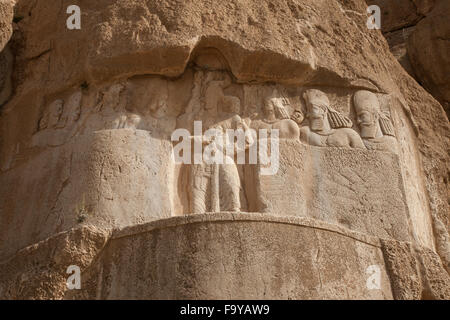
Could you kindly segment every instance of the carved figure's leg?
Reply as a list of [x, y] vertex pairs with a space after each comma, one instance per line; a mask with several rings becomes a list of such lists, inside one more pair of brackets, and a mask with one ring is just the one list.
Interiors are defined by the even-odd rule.
[[241, 187], [241, 183], [239, 173], [237, 168], [235, 164], [224, 164], [220, 166], [219, 174], [220, 188], [220, 206], [221, 210], [226, 211], [232, 211], [236, 212], [241, 210], [240, 195]]
[[191, 167], [191, 212], [194, 213], [206, 213], [208, 208], [207, 204], [207, 200], [209, 181], [210, 177], [205, 170], [205, 165], [201, 164], [193, 164]]

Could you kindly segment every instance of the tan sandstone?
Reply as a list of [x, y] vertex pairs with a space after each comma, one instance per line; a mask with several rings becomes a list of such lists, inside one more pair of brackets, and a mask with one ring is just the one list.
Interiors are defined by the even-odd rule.
[[448, 71], [450, 47], [448, 43], [449, 33], [448, 15], [450, 14], [450, 6], [447, 0], [403, 0], [399, 1], [381, 0], [373, 0], [369, 4], [377, 4], [381, 9], [382, 30], [394, 55], [409, 74], [413, 77], [440, 102], [446, 111], [448, 116], [450, 111], [449, 106], [449, 88]]
[[[65, 9], [71, 1], [17, 1], [14, 14], [20, 17], [8, 49], [14, 57], [11, 82], [0, 116], [0, 298], [9, 299], [230, 299], [449, 299], [449, 234], [449, 122], [441, 105], [398, 64], [380, 30], [367, 30], [366, 5], [363, 0], [337, 1], [296, 0], [201, 1], [163, 0], [78, 1], [82, 12], [82, 30], [67, 30]], [[216, 151], [221, 147], [203, 136], [207, 129], [215, 129], [222, 138], [227, 129], [267, 130], [270, 138], [279, 131], [279, 145], [269, 145], [268, 154], [275, 155], [279, 146], [279, 168], [273, 175], [263, 175], [270, 165], [240, 164], [232, 157], [227, 164], [182, 164], [173, 162], [173, 152], [177, 146], [170, 138], [175, 129], [189, 130], [189, 139]], [[82, 290], [71, 291], [65, 286], [68, 265], [78, 265], [82, 271]], [[380, 287], [374, 291], [367, 287], [368, 270], [375, 268], [381, 272]], [[252, 144], [266, 141], [259, 135], [233, 147], [249, 156]], [[204, 124], [200, 134], [193, 134], [195, 120]]]

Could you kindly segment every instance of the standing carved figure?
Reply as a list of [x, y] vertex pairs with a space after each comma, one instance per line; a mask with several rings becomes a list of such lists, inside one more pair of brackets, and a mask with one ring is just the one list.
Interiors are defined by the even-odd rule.
[[[222, 137], [223, 144], [221, 151], [224, 157], [224, 163], [218, 166], [219, 172], [218, 181], [220, 185], [219, 191], [220, 207], [221, 211], [240, 211], [242, 206], [241, 200], [242, 186], [239, 170], [245, 163], [246, 151], [253, 142], [253, 137], [249, 135], [249, 128], [245, 121], [240, 117], [241, 103], [239, 97], [229, 96], [224, 96], [222, 103], [225, 113], [222, 114], [222, 119], [216, 126]], [[238, 137], [238, 141], [235, 141], [235, 137]], [[230, 150], [232, 154], [227, 154]], [[226, 151], [223, 147], [226, 146]]]
[[[189, 200], [191, 213], [198, 213], [222, 211], [241, 211], [240, 195], [241, 185], [239, 174], [234, 159], [227, 159], [226, 152], [223, 148], [226, 140], [226, 129], [237, 129], [244, 123], [238, 114], [240, 107], [240, 102], [238, 98], [225, 96], [223, 90], [231, 84], [231, 80], [227, 74], [224, 80], [212, 80], [213, 73], [209, 73], [204, 80], [206, 89], [202, 91], [203, 76], [199, 74], [196, 78], [193, 95], [185, 114], [181, 115], [178, 120], [178, 127], [183, 127], [193, 132], [193, 121], [201, 121], [203, 130], [200, 136], [192, 135], [192, 140], [202, 144], [202, 150], [210, 149], [213, 156], [219, 152], [224, 155], [224, 163], [209, 162], [203, 159], [201, 163], [193, 163], [189, 165]], [[224, 115], [219, 113], [220, 107], [223, 103], [232, 98], [237, 99], [237, 105], [233, 114]], [[210, 129], [215, 129], [214, 139], [203, 135]]]

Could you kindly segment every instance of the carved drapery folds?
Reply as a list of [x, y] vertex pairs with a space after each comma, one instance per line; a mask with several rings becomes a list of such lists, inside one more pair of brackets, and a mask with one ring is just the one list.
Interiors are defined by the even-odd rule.
[[[396, 136], [390, 115], [388, 96], [383, 97], [383, 107], [380, 103], [378, 94], [365, 90], [348, 90], [328, 88], [326, 91], [313, 88], [300, 88], [261, 84], [238, 84], [233, 82], [227, 71], [217, 71], [189, 70], [182, 78], [175, 80], [151, 77], [137, 77], [118, 83], [93, 90], [79, 90], [65, 97], [49, 101], [42, 111], [37, 125], [37, 134], [43, 131], [63, 129], [67, 130], [71, 128], [80, 133], [97, 130], [126, 128], [148, 130], [166, 139], [175, 128], [185, 128], [193, 132], [193, 121], [202, 121], [204, 131], [218, 125], [229, 117], [239, 117], [241, 124], [254, 129], [279, 129], [279, 139], [298, 139], [303, 143], [313, 146], [324, 147], [355, 148], [396, 152]], [[330, 101], [329, 96], [333, 96], [334, 101]], [[227, 129], [231, 129], [229, 123]]]
[[[169, 185], [170, 201], [166, 206], [172, 215], [227, 211], [236, 212], [278, 212], [282, 215], [309, 216], [367, 232], [406, 240], [406, 208], [401, 184], [396, 177], [400, 172], [397, 156], [397, 143], [394, 126], [390, 119], [390, 96], [357, 89], [293, 87], [270, 84], [241, 84], [234, 81], [230, 73], [224, 70], [209, 70], [197, 67], [188, 69], [182, 77], [176, 79], [148, 76], [139, 76], [96, 88], [86, 88], [62, 95], [47, 103], [41, 113], [33, 139], [34, 147], [59, 146], [81, 135], [108, 130], [112, 136], [116, 130], [136, 130], [148, 133], [153, 140], [170, 142], [172, 133], [179, 128], [189, 132], [189, 143], [193, 151], [195, 142], [199, 143], [202, 154], [206, 152], [214, 160], [218, 153], [224, 156], [222, 164], [204, 158], [196, 163], [192, 153], [187, 158], [192, 162], [180, 164], [170, 161], [172, 154], [162, 154], [164, 172], [170, 172], [150, 183]], [[376, 202], [387, 192], [396, 196], [366, 212], [368, 198]], [[245, 141], [241, 143], [228, 136], [228, 130], [245, 132]], [[272, 176], [263, 174], [273, 159], [279, 162]], [[383, 188], [388, 170], [393, 181], [388, 188]], [[397, 211], [392, 219], [380, 217], [383, 212]], [[260, 151], [264, 147], [270, 162], [262, 162]], [[230, 157], [225, 151], [227, 145], [232, 145], [233, 152]], [[217, 137], [226, 141], [224, 146], [216, 141]], [[257, 162], [249, 162], [252, 152]], [[211, 129], [216, 133], [212, 136], [207, 134]], [[269, 143], [276, 136], [277, 144]], [[274, 153], [279, 153], [277, 158], [271, 158]], [[175, 151], [177, 143], [171, 142]], [[401, 226], [392, 229], [391, 224]], [[375, 173], [368, 176], [365, 171]], [[200, 123], [200, 129], [194, 127]]]

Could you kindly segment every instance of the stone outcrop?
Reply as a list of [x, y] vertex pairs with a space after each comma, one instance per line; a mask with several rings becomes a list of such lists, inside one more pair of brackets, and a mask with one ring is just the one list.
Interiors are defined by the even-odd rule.
[[[281, 217], [266, 214], [216, 213], [170, 218], [111, 232], [107, 232], [91, 227], [83, 227], [67, 231], [19, 251], [14, 257], [1, 265], [4, 271], [0, 279], [0, 294], [3, 299], [184, 299], [394, 299], [406, 300], [423, 299], [450, 299], [449, 275], [443, 268], [438, 255], [431, 250], [413, 246], [408, 242], [380, 239], [310, 218]], [[67, 273], [65, 265], [80, 265], [83, 281], [81, 290], [68, 290], [66, 286]], [[380, 273], [380, 288], [375, 290], [366, 287], [371, 272], [365, 265], [378, 269]]]
[[[5, 96], [0, 116], [0, 269], [0, 297], [36, 299], [190, 298], [295, 299], [320, 298], [339, 299], [449, 299], [449, 216], [448, 187], [450, 127], [442, 106], [413, 79], [394, 58], [381, 31], [367, 29], [366, 5], [363, 0], [337, 1], [187, 1], [102, 0], [81, 2], [81, 29], [69, 30], [66, 25], [68, 2], [18, 1], [15, 8], [14, 34], [8, 48], [14, 58], [9, 94]], [[192, 161], [188, 149], [194, 144], [216, 156], [224, 149], [216, 139], [227, 139], [227, 130], [255, 131], [256, 135], [230, 145], [237, 157], [225, 155], [226, 163], [175, 161], [177, 155]], [[398, 18], [388, 20], [393, 29], [415, 23], [433, 11], [432, 2], [423, 2], [423, 7], [397, 25]], [[74, 264], [82, 269], [82, 290], [67, 290], [67, 267]], [[268, 163], [239, 163], [239, 153], [247, 160], [260, 144], [267, 147]], [[368, 270], [382, 275], [375, 289], [368, 285]], [[173, 137], [174, 132], [187, 134], [187, 149]]]
[[16, 0], [2, 0], [0, 3], [0, 51], [3, 49], [9, 40], [12, 34], [13, 28], [12, 24], [13, 22], [13, 8]]
[[450, 38], [450, 27], [448, 23], [448, 16], [450, 12], [450, 3], [445, 0], [404, 0], [398, 1], [376, 0], [369, 3], [376, 4], [381, 8], [382, 16], [381, 27], [394, 55], [409, 74], [413, 77], [439, 101], [449, 116], [450, 84], [448, 77], [448, 73], [450, 46], [448, 39]]
[[104, 247], [109, 237], [108, 233], [90, 226], [91, 227], [83, 227], [63, 232], [55, 235], [45, 240], [23, 249], [19, 251], [9, 260], [1, 264], [2, 270], [0, 277], [0, 297], [4, 299], [62, 299], [67, 291], [66, 280], [68, 276], [66, 271], [69, 265], [76, 265], [84, 270], [90, 267], [93, 261]]
[[12, 35], [13, 27], [13, 7], [15, 3], [13, 0], [2, 0], [0, 3], [0, 106], [6, 102], [12, 92], [12, 84], [11, 80], [13, 64], [13, 57], [11, 52], [8, 47], [5, 50], [5, 47]]
[[450, 81], [448, 75], [450, 71], [450, 60], [449, 56], [450, 50], [450, 26], [448, 22], [448, 16], [450, 13], [450, 3], [447, 1], [440, 1], [426, 17], [417, 24], [416, 28], [408, 40], [408, 49], [411, 62], [414, 67], [415, 73], [423, 86], [442, 104], [448, 115], [450, 114]]

